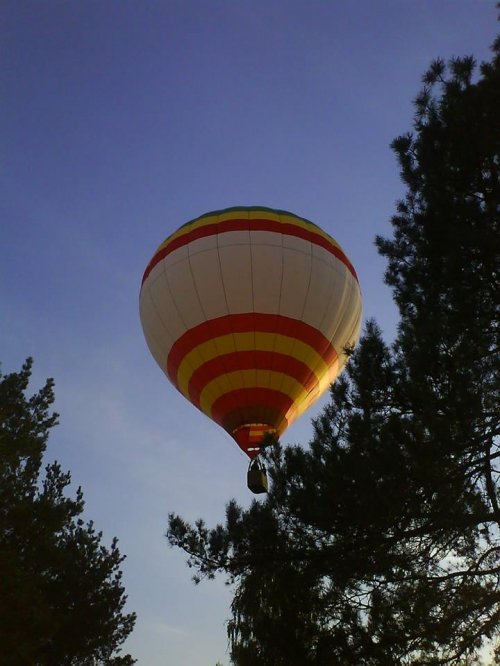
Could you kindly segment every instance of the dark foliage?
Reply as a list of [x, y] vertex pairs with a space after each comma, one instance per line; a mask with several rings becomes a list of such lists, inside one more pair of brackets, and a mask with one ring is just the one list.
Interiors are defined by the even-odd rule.
[[389, 261], [386, 277], [401, 313], [397, 339], [389, 348], [375, 323], [370, 321], [345, 373], [331, 390], [331, 400], [314, 425], [314, 437], [308, 448], [272, 446], [266, 454], [273, 486], [263, 502], [253, 502], [247, 511], [231, 502], [227, 508], [225, 524], [209, 530], [201, 520], [193, 526], [171, 514], [168, 535], [170, 544], [184, 548], [198, 579], [224, 573], [235, 588], [229, 632], [233, 663], [242, 666], [443, 664], [477, 663], [485, 638], [500, 644], [500, 513], [498, 493], [499, 432], [499, 361], [498, 348], [500, 174], [500, 43], [495, 41], [492, 61], [481, 65], [478, 75], [472, 58], [434, 62], [423, 80], [424, 88], [415, 101], [414, 131], [393, 141], [407, 192], [392, 220], [393, 237], [377, 239], [378, 250]]
[[123, 559], [114, 539], [109, 550], [101, 544], [101, 533], [96, 531], [92, 523], [85, 524], [80, 517], [84, 505], [82, 492], [79, 488], [74, 499], [66, 497], [65, 490], [70, 482], [70, 475], [61, 471], [58, 463], [49, 464], [42, 472], [42, 462], [50, 430], [56, 423], [57, 415], [49, 413], [53, 400], [53, 381], [49, 380], [41, 390], [30, 398], [25, 396], [31, 373], [31, 360], [27, 360], [20, 372], [0, 377], [0, 663], [12, 666], [68, 666], [129, 665], [136, 662], [129, 656], [113, 657], [135, 624], [135, 614], [124, 614], [123, 609], [126, 601], [119, 566]]

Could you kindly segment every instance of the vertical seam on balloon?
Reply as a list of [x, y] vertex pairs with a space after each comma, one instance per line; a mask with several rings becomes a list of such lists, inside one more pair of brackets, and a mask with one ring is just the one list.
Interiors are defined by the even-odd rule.
[[[154, 308], [162, 324], [170, 339], [172, 339], [175, 343], [174, 337], [168, 327], [164, 321], [156, 304], [153, 298], [151, 292], [151, 288], [148, 291]], [[165, 262], [162, 262], [162, 275], [167, 285], [167, 290], [171, 293], [169, 288], [168, 281], [166, 277]], [[162, 368], [166, 373], [167, 362], [167, 358], [162, 359]], [[168, 357], [168, 353], [166, 356]]]
[[[332, 284], [332, 289], [329, 297], [328, 304], [324, 311], [322, 318], [318, 326], [318, 330], [322, 331], [323, 324], [329, 312], [331, 312], [336, 292], [333, 288], [334, 283], [333, 279], [328, 281]], [[329, 343], [335, 350], [337, 354], [337, 361], [340, 368], [340, 362], [339, 351], [333, 343], [337, 333], [340, 321], [340, 317], [335, 330], [327, 339]], [[346, 284], [345, 277], [345, 272], [344, 277], [342, 296], [341, 302], [336, 309], [340, 315], [343, 308], [345, 300], [345, 288]], [[329, 266], [332, 271], [337, 272], [335, 259], [333, 259], [333, 263], [324, 262]], [[317, 373], [318, 365], [314, 365], [313, 372]], [[319, 256], [318, 261], [323, 261]], [[335, 380], [330, 380], [330, 386], [332, 382]], [[326, 389], [321, 392], [324, 393]], [[337, 374], [338, 376], [338, 369]]]
[[[284, 266], [284, 259], [285, 249], [289, 249], [291, 252], [296, 251], [302, 253], [302, 251], [298, 250], [293, 250], [290, 248], [285, 248], [283, 244], [282, 263]], [[295, 348], [297, 339], [294, 337], [292, 338], [291, 355], [292, 355]], [[303, 313], [305, 305], [305, 299], [304, 302], [304, 307], [303, 305], [301, 316], [298, 320], [303, 322]], [[281, 382], [280, 389], [281, 391], [285, 381], [285, 377], [283, 377]], [[309, 274], [309, 285], [311, 277]], [[283, 280], [283, 272], [282, 274], [282, 282]], [[284, 239], [284, 234], [282, 238]], [[311, 248], [311, 243], [310, 246]], [[280, 301], [281, 303], [281, 298]]]
[[309, 294], [310, 289], [311, 285], [312, 263], [312, 245], [309, 240], [309, 251], [310, 249], [309, 256], [310, 260], [309, 267], [309, 273], [307, 289], [300, 317], [301, 321], [304, 321], [304, 313]]
[[[147, 295], [160, 321], [165, 332], [170, 340], [172, 340], [172, 347], [173, 343], [173, 339], [171, 334], [165, 324], [159, 312], [151, 293], [150, 287], [147, 291]], [[166, 373], [166, 360], [161, 359], [161, 363], [160, 368], [161, 366], [162, 371]], [[156, 343], [158, 343], [158, 341], [155, 334], [154, 338]], [[164, 346], [160, 344], [158, 347], [160, 349]]]
[[[345, 272], [344, 277], [342, 293], [342, 297], [338, 307], [339, 316], [337, 320], [336, 326], [334, 330], [329, 337], [330, 344], [335, 347], [338, 357], [338, 361], [339, 365], [337, 375], [341, 373], [341, 355], [343, 352], [343, 350], [338, 349], [338, 345], [334, 345], [333, 343], [336, 338], [344, 316], [346, 298], [348, 287], [348, 280], [345, 279]], [[332, 300], [334, 295], [332, 294]]]
[[[255, 314], [255, 303], [253, 287], [253, 268], [251, 246], [250, 221], [250, 211], [245, 211], [246, 218], [246, 232], [248, 235], [248, 245], [250, 268], [250, 278], [252, 301], [251, 306], [251, 310], [252, 314]], [[253, 340], [253, 344], [255, 348], [255, 332], [254, 327], [251, 333]], [[243, 381], [242, 384], [245, 385], [243, 378], [244, 376], [242, 371], [239, 372]], [[254, 373], [253, 384], [256, 380], [256, 372], [254, 369]]]
[[[167, 274], [166, 265], [167, 261], [163, 261], [163, 274], [164, 278], [167, 288], [169, 294], [174, 308], [178, 316], [184, 327], [186, 332], [189, 330], [184, 320], [178, 307], [170, 286], [169, 280]], [[177, 339], [170, 331], [166, 325], [166, 329], [169, 333], [170, 337], [174, 340], [174, 344], [181, 336], [177, 336]], [[167, 353], [164, 363], [165, 373], [167, 369], [168, 354]], [[177, 382], [175, 385], [177, 389]]]
[[[343, 323], [346, 318], [346, 314], [349, 310], [346, 310], [346, 304], [348, 305], [350, 293], [352, 292], [352, 283], [348, 279], [344, 281], [344, 288], [343, 292], [341, 305], [342, 307], [341, 316], [335, 330], [334, 337], [336, 337]], [[339, 360], [344, 353], [344, 349], [336, 349], [339, 356]], [[331, 340], [333, 340], [333, 336]]]
[[[342, 297], [340, 303], [338, 304], [337, 311], [340, 312], [344, 305], [345, 299], [345, 291], [346, 287], [345, 272], [342, 274], [338, 269], [338, 265], [336, 264], [334, 259], [333, 263], [326, 265], [330, 265], [331, 270], [340, 275], [344, 278], [343, 281]], [[324, 312], [318, 328], [322, 330], [324, 322], [328, 315], [331, 310], [331, 305], [334, 301], [335, 296], [336, 292], [335, 289], [332, 289], [328, 303], [328, 307], [326, 308]], [[333, 337], [329, 335], [329, 342], [331, 342], [336, 334], [339, 325], [337, 322], [337, 326], [333, 335]], [[330, 280], [333, 287], [335, 281]], [[322, 259], [319, 260], [323, 261]]]
[[[188, 330], [188, 328], [178, 309], [170, 287], [169, 281], [167, 276], [166, 267], [166, 263], [164, 260], [162, 263], [162, 275], [166, 285], [168, 293], [169, 293], [173, 304], [176, 311], [186, 331]], [[151, 290], [149, 288], [149, 294], [151, 298], [151, 301], [159, 318], [169, 337], [173, 340], [173, 344], [175, 344], [175, 337], [165, 323], [151, 294]], [[162, 359], [162, 369], [166, 374], [167, 366], [168, 352], [165, 359]]]
[[[276, 351], [276, 334], [274, 331], [272, 339], [272, 353], [274, 354]], [[253, 259], [253, 251], [259, 252], [258, 251], [259, 244], [255, 243], [255, 245], [251, 239], [251, 243], [252, 261]], [[256, 335], [260, 331], [254, 329], [253, 333], [254, 341], [254, 350], [257, 346], [256, 339]], [[269, 374], [267, 377], [267, 387], [269, 390], [271, 383], [271, 378]], [[254, 282], [253, 279], [253, 262], [252, 264], [252, 291], [253, 289]], [[255, 306], [255, 297], [253, 303], [253, 308], [254, 312], [256, 311]], [[274, 365], [271, 363], [271, 371], [274, 369]], [[262, 242], [260, 243], [265, 246]], [[279, 305], [279, 299], [278, 302]]]
[[[309, 257], [310, 261], [309, 264], [309, 273], [307, 289], [305, 296], [300, 318], [305, 324], [304, 318], [304, 314], [310, 291], [312, 278], [312, 257], [313, 259], [312, 244], [309, 240]], [[308, 379], [310, 379], [315, 373], [313, 368], [310, 368], [310, 374]]]
[[[353, 337], [357, 337], [356, 332], [359, 328], [361, 323], [362, 315], [362, 308], [360, 308], [359, 313], [353, 318], [353, 322], [348, 338], [348, 343], [352, 343]], [[346, 362], [346, 364], [349, 359], [349, 357], [347, 357]], [[355, 340], [354, 343], [355, 345]]]
[[[282, 314], [281, 308], [283, 288], [284, 272], [284, 236], [283, 231], [280, 235], [281, 239], [281, 269], [280, 286], [278, 304], [278, 311], [281, 316]], [[275, 333], [273, 341], [273, 351], [276, 351], [276, 346], [277, 338]], [[281, 213], [278, 213], [278, 217], [281, 224], [283, 223]]]
[[[353, 334], [357, 326], [358, 319], [358, 315], [351, 315], [352, 319], [351, 320], [350, 327], [346, 330], [350, 331], [347, 337], [348, 343], [350, 342]], [[350, 284], [350, 298], [352, 298], [355, 287], [351, 281]], [[345, 356], [346, 356], [343, 348], [340, 352]], [[347, 357], [344, 365], [347, 363], [348, 357]]]
[[[345, 366], [345, 363], [342, 364], [342, 356], [344, 353], [344, 349], [340, 349], [335, 345], [333, 343], [337, 336], [339, 329], [340, 328], [345, 315], [345, 305], [346, 303], [348, 290], [353, 288], [351, 283], [349, 270], [346, 274], [346, 267], [342, 263], [342, 269], [344, 273], [342, 296], [340, 303], [338, 307], [339, 315], [335, 329], [329, 337], [330, 344], [336, 349], [338, 360], [338, 367], [337, 376], [340, 374]], [[333, 299], [334, 293], [332, 293], [331, 301]], [[325, 312], [324, 318], [326, 316]]]
[[189, 243], [186, 248], [188, 253], [187, 257], [189, 269], [193, 284], [197, 299], [205, 321], [207, 321], [207, 315], [204, 307], [203, 306], [202, 301], [199, 294], [195, 278], [191, 262], [190, 245]]
[[[184, 327], [186, 333], [189, 329], [186, 323], [177, 304], [177, 302], [172, 291], [169, 280], [167, 274], [167, 270], [166, 260], [163, 263], [163, 269], [165, 280], [169, 294], [175, 310], [178, 316]], [[191, 267], [189, 260], [189, 251], [187, 256], [189, 268], [195, 289], [196, 292], [196, 285], [192, 274]], [[177, 377], [176, 376], [174, 385], [179, 391]], [[167, 368], [168, 354], [165, 360], [165, 368]], [[191, 372], [194, 371], [192, 367], [189, 363]], [[178, 336], [174, 343], [178, 340], [182, 336]], [[173, 334], [171, 337], [174, 338]]]
[[[167, 275], [166, 267], [166, 263], [167, 262], [163, 261], [163, 272], [166, 285], [176, 312], [184, 327], [186, 333], [189, 328], [184, 320], [178, 307], [170, 286], [170, 284]], [[178, 336], [179, 339], [182, 336]]]
[[[230, 315], [230, 311], [225, 286], [224, 276], [222, 268], [222, 264], [220, 255], [219, 234], [218, 228], [220, 223], [221, 213], [217, 213], [217, 228], [216, 237], [217, 257], [221, 279], [222, 288], [223, 290], [226, 309], [227, 315]], [[236, 339], [235, 339], [233, 327], [231, 325], [231, 335], [233, 342], [233, 346], [236, 351]], [[228, 380], [232, 390], [234, 390], [234, 386], [232, 385], [230, 380]], [[237, 405], [234, 406], [237, 407]]]
[[[248, 233], [250, 256], [250, 273], [251, 281], [250, 279], [252, 294], [252, 303], [251, 310], [255, 315], [255, 305], [254, 282], [254, 275], [253, 254], [252, 249], [253, 241], [252, 243], [251, 225], [250, 212], [248, 212]], [[256, 341], [256, 336], [255, 327], [253, 327], [252, 334], [253, 342], [253, 346], [254, 368], [256, 368], [256, 355], [255, 351]], [[254, 383], [257, 384], [257, 368], [254, 371]]]
[[190, 273], [194, 289], [199, 306], [205, 321], [208, 321], [207, 314], [203, 305], [198, 290], [194, 273], [191, 262], [191, 256], [193, 256], [190, 251], [191, 249], [191, 243], [188, 243], [186, 247], [187, 247], [187, 261], [189, 268], [189, 273]]

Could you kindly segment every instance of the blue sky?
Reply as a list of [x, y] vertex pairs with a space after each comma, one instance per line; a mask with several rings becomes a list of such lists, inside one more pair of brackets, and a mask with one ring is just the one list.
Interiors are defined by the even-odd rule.
[[[497, 31], [495, 3], [484, 0], [390, 0], [316, 1], [4, 0], [1, 23], [1, 127], [2, 131], [0, 333], [2, 372], [17, 370], [28, 355], [35, 356], [34, 389], [54, 375], [61, 423], [49, 443], [48, 459], [57, 458], [84, 490], [88, 515], [104, 533], [107, 544], [115, 534], [126, 557], [124, 572], [130, 607], [138, 613], [137, 627], [125, 647], [145, 666], [213, 666], [217, 660], [227, 664], [225, 624], [231, 593], [221, 582], [193, 587], [182, 554], [168, 549], [164, 535], [169, 510], [193, 520], [203, 515], [210, 524], [222, 519], [226, 501], [234, 496], [246, 506], [251, 498], [245, 486], [246, 459], [226, 434], [174, 392], [148, 353], [138, 318], [138, 291], [143, 270], [157, 245], [181, 224], [207, 211], [235, 205], [261, 205], [289, 210], [319, 224], [341, 243], [360, 275], [365, 316], [377, 318], [389, 341], [396, 326], [396, 313], [383, 278], [384, 265], [373, 245], [374, 234], [390, 234], [389, 219], [403, 190], [389, 142], [411, 128], [412, 104], [431, 58], [470, 54], [484, 60]], [[318, 406], [285, 433], [283, 441], [307, 443]]]

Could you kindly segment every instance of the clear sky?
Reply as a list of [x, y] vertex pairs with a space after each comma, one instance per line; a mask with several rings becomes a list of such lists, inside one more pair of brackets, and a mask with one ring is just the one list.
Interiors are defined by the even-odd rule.
[[[115, 534], [127, 558], [123, 567], [130, 608], [138, 613], [137, 627], [125, 647], [145, 666], [213, 666], [217, 660], [228, 665], [225, 627], [231, 595], [221, 582], [193, 586], [181, 553], [168, 549], [164, 535], [169, 510], [192, 520], [202, 516], [211, 524], [223, 519], [225, 502], [233, 496], [246, 506], [252, 497], [245, 487], [246, 459], [229, 437], [176, 393], [149, 355], [138, 319], [138, 294], [142, 273], [156, 246], [182, 223], [208, 211], [236, 205], [261, 205], [289, 210], [319, 224], [341, 243], [358, 271], [365, 302], [365, 317], [376, 316], [389, 341], [394, 334], [396, 315], [373, 242], [375, 234], [390, 234], [389, 219], [403, 190], [389, 142], [411, 128], [412, 106], [422, 75], [433, 57], [472, 54], [485, 60], [497, 29], [495, 3], [484, 0], [225, 0], [3, 0], [0, 23], [2, 167], [1, 177], [0, 356], [4, 373], [17, 370], [28, 355], [35, 357], [33, 390], [54, 375], [61, 423], [49, 443], [48, 460], [57, 458], [84, 490], [88, 517], [94, 519], [108, 545]], [[307, 443], [316, 407], [285, 434], [282, 441]]]

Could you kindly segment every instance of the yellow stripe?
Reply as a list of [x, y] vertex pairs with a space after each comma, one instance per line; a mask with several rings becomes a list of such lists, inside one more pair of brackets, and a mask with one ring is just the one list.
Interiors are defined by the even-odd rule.
[[[281, 222], [281, 217], [279, 213], [274, 211], [258, 209], [256, 210], [252, 210], [248, 211], [248, 216], [250, 220], [261, 219], [266, 219], [277, 222]], [[297, 219], [293, 216], [291, 216], [295, 220]]]
[[218, 356], [238, 351], [273, 351], [291, 356], [307, 365], [316, 376], [321, 386], [325, 376], [330, 374], [330, 368], [316, 351], [312, 347], [293, 337], [270, 333], [255, 332], [257, 333], [238, 333], [218, 337], [201, 344], [196, 347], [185, 356], [179, 366], [176, 380], [179, 391], [189, 399], [188, 387], [192, 374], [204, 363]]
[[294, 217], [289, 215], [281, 215], [279, 221], [284, 224], [289, 223], [307, 230], [321, 236], [327, 240], [332, 244], [338, 248], [343, 251], [341, 247], [335, 239], [325, 232], [319, 227], [315, 225], [309, 224]]
[[[253, 219], [249, 214], [250, 211], [246, 210], [230, 210], [226, 211], [222, 211], [218, 217], [218, 221], [223, 222], [234, 219]], [[192, 228], [197, 228], [198, 226], [197, 224]]]
[[163, 243], [159, 245], [154, 254], [165, 248], [174, 240], [187, 234], [196, 229], [228, 220], [239, 218], [252, 220], [257, 219], [267, 219], [284, 224], [291, 224], [316, 234], [326, 239], [338, 248], [342, 250], [337, 241], [319, 227], [310, 223], [303, 221], [292, 215], [274, 213], [267, 210], [253, 210], [249, 211], [245, 210], [235, 210], [205, 217], [181, 227], [166, 239]]
[[297, 411], [295, 418], [297, 418], [303, 414], [329, 387], [335, 380], [340, 373], [341, 368], [337, 359], [335, 362], [320, 379], [317, 388], [310, 393], [302, 403], [296, 405]]
[[217, 223], [219, 219], [220, 215], [213, 215], [211, 216], [205, 217], [198, 221], [187, 225], [180, 228], [166, 239], [156, 250], [154, 254], [156, 254], [161, 250], [170, 244], [173, 240], [177, 238], [185, 235], [190, 232], [194, 229], [200, 228], [207, 225]]
[[[210, 417], [212, 413], [212, 407], [217, 399], [233, 390], [244, 388], [267, 388], [280, 391], [289, 397], [295, 405], [306, 399], [308, 394], [301, 383], [290, 377], [277, 372], [247, 370], [243, 371], [228, 373], [209, 382], [202, 392], [200, 398], [200, 409]], [[293, 407], [293, 411], [296, 411], [296, 407]]]

